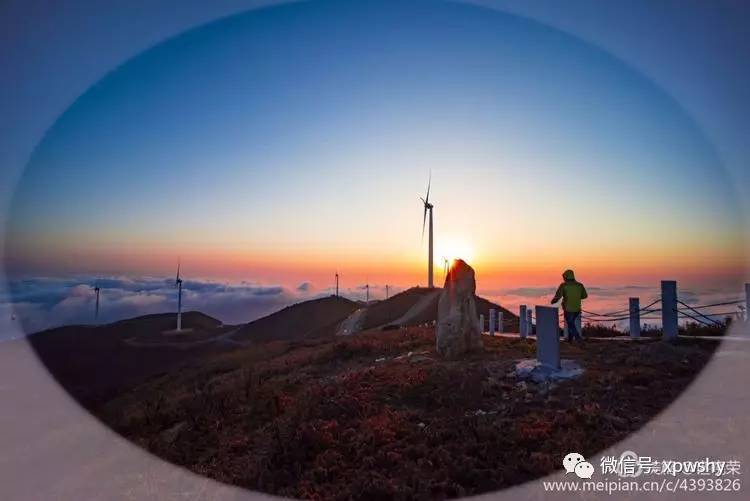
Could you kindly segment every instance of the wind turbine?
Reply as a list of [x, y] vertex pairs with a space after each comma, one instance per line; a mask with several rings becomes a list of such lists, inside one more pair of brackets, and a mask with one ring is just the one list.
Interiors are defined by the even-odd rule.
[[365, 286], [366, 294], [366, 304], [369, 304], [369, 280], [368, 280]]
[[444, 281], [447, 276], [447, 272], [449, 267], [449, 260], [445, 257], [443, 257], [444, 267]]
[[429, 210], [429, 225], [428, 248], [428, 288], [434, 288], [433, 275], [433, 204], [429, 204], [429, 196], [431, 181], [431, 170], [430, 172], [426, 196], [425, 198], [419, 198], [423, 203], [424, 208], [422, 238], [424, 240], [424, 232], [427, 219], [427, 214]]
[[386, 299], [390, 298], [389, 297], [389, 285], [387, 284], [385, 285]]
[[178, 293], [177, 316], [177, 324], [176, 331], [181, 331], [181, 307], [182, 285], [182, 280], [180, 277], [180, 263], [178, 259], [178, 264], [175, 285], [178, 289]]
[[98, 283], [95, 283], [94, 289], [95, 295], [95, 323], [97, 323], [98, 319], [99, 310], [100, 290], [100, 286], [99, 288]]
[[337, 271], [336, 271], [335, 275], [336, 289], [336, 297], [340, 296], [339, 295], [339, 275]]

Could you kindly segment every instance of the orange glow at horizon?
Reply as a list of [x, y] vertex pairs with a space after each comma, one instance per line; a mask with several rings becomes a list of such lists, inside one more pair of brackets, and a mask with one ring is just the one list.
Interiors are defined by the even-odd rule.
[[[333, 275], [337, 270], [345, 283], [350, 285], [368, 283], [407, 287], [426, 284], [426, 247], [415, 245], [410, 253], [402, 253], [399, 249], [356, 247], [329, 249], [311, 246], [300, 252], [298, 248], [287, 246], [256, 248], [202, 244], [176, 246], [172, 244], [155, 245], [151, 242], [132, 242], [103, 246], [81, 246], [78, 240], [32, 247], [16, 261], [25, 267], [52, 272], [169, 276], [173, 273], [179, 256], [186, 277], [235, 281], [246, 280], [272, 284], [294, 285], [303, 282], [311, 282], [325, 288], [333, 282]], [[714, 249], [693, 249], [692, 254], [671, 252], [669, 248], [655, 248], [647, 252], [635, 253], [632, 249], [590, 248], [566, 258], [564, 252], [543, 251], [532, 246], [475, 248], [469, 238], [455, 236], [436, 240], [434, 267], [435, 284], [441, 287], [444, 279], [443, 256], [449, 259], [461, 258], [475, 268], [479, 290], [557, 284], [564, 269], [572, 267], [583, 282], [600, 285], [657, 284], [660, 279], [672, 279], [705, 284], [740, 282], [747, 272], [739, 249], [724, 249], [720, 254]]]

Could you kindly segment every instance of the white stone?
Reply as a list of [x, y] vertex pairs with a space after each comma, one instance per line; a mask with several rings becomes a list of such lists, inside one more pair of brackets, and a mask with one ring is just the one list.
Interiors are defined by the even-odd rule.
[[552, 381], [572, 379], [579, 377], [585, 372], [583, 368], [576, 360], [562, 359], [559, 369], [553, 369], [548, 366], [542, 365], [535, 359], [524, 359], [517, 362], [515, 369], [516, 377], [523, 380], [527, 379], [537, 383]]

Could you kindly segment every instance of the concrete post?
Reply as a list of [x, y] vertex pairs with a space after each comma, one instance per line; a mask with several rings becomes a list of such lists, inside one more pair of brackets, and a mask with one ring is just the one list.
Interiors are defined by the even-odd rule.
[[494, 336], [495, 334], [496, 316], [496, 311], [494, 308], [490, 308], [489, 311], [489, 334], [490, 336]]
[[498, 311], [498, 333], [503, 333], [503, 313], [502, 311]]
[[640, 337], [640, 314], [639, 297], [630, 297], [629, 300], [629, 325], [630, 337], [635, 338]]
[[484, 316], [485, 315], [481, 314], [479, 316], [479, 329], [480, 333], [483, 333], [484, 331]]
[[527, 321], [526, 323], [527, 315], [527, 305], [520, 305], [519, 318], [519, 333], [521, 338], [525, 338], [527, 335]]
[[668, 340], [676, 339], [678, 334], [677, 294], [677, 281], [663, 280], [661, 284], [662, 318], [663, 339]]
[[528, 308], [530, 309], [527, 309], [527, 335], [532, 335], [533, 333], [532, 309]]
[[560, 350], [558, 310], [556, 307], [536, 306], [537, 348], [537, 361], [542, 365], [555, 370], [560, 369]]

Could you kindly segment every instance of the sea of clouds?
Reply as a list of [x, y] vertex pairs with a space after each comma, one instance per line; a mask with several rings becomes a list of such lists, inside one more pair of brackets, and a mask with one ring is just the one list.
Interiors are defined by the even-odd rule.
[[[105, 323], [147, 314], [176, 311], [177, 291], [173, 278], [149, 277], [112, 277], [108, 278], [76, 277], [71, 278], [37, 277], [9, 281], [0, 293], [0, 341], [58, 326], [94, 323], [95, 300], [94, 285], [100, 286], [99, 323]], [[243, 323], [262, 317], [294, 303], [332, 294], [332, 288], [317, 288], [310, 282], [304, 282], [292, 287], [245, 282], [225, 283], [213, 281], [185, 280], [183, 284], [183, 311], [197, 310], [214, 317], [227, 324]], [[365, 294], [363, 285], [341, 291], [344, 295], [352, 299], [364, 299]], [[370, 285], [371, 298], [382, 296], [381, 286]]]
[[[94, 323], [95, 304], [94, 283], [101, 287], [99, 323], [105, 323], [147, 314], [176, 311], [176, 290], [173, 278], [151, 277], [115, 277], [105, 278], [83, 277], [35, 277], [11, 280], [0, 291], [0, 340], [6, 340], [49, 328], [65, 325]], [[228, 283], [206, 280], [185, 280], [183, 284], [183, 311], [197, 310], [214, 317], [227, 324], [236, 324], [251, 321], [274, 312], [291, 304], [332, 294], [333, 288], [320, 288], [309, 282], [303, 282], [295, 286], [271, 285], [248, 282]], [[640, 297], [642, 307], [659, 297], [658, 286], [627, 285], [620, 287], [588, 287], [589, 298], [583, 307], [589, 311], [603, 313], [627, 309], [629, 297]], [[478, 290], [478, 294], [494, 301], [515, 312], [521, 304], [532, 305], [548, 305], [556, 287], [517, 287], [513, 288]], [[741, 290], [730, 288], [679, 289], [679, 297], [688, 304], [696, 305], [720, 302], [742, 298]], [[356, 300], [365, 300], [365, 285], [341, 290], [343, 296]], [[370, 299], [379, 299], [385, 296], [384, 285], [370, 285]], [[739, 312], [736, 305], [713, 308], [706, 312]], [[643, 322], [658, 326], [660, 321], [646, 318]], [[399, 292], [401, 288], [391, 287], [391, 294]], [[620, 321], [616, 325], [623, 328], [628, 321]]]

